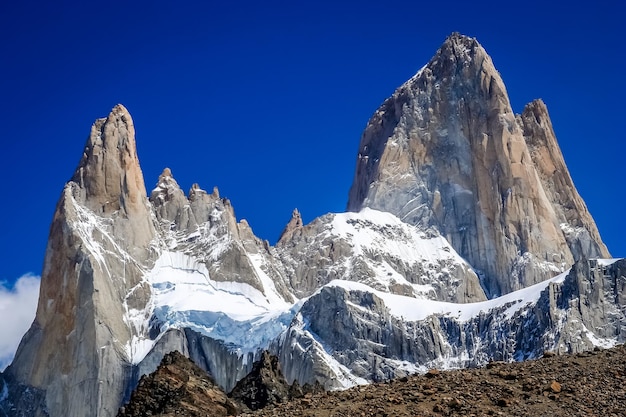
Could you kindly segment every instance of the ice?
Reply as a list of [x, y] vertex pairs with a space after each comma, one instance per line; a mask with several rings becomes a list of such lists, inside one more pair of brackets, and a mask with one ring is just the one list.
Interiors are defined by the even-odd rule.
[[[307, 298], [290, 302], [279, 292], [270, 273], [272, 267], [265, 253], [245, 253], [254, 273], [255, 286], [242, 282], [215, 280], [204, 262], [216, 262], [211, 268], [218, 268], [222, 254], [237, 243], [229, 234], [221, 235], [207, 223], [193, 231], [171, 237], [178, 244], [162, 246], [157, 260], [140, 285], [150, 285], [152, 297], [144, 310], [129, 309], [127, 303], [125, 320], [131, 330], [132, 337], [125, 348], [132, 363], [139, 363], [149, 352], [162, 334], [170, 328], [188, 328], [223, 342], [244, 358], [260, 349], [265, 349], [291, 326]], [[382, 300], [392, 315], [406, 321], [421, 321], [432, 315], [442, 315], [462, 323], [497, 308], [510, 318], [523, 307], [537, 302], [542, 292], [552, 283], [563, 282], [567, 272], [533, 286], [490, 300], [476, 303], [460, 304], [430, 300], [435, 291], [433, 285], [412, 283], [394, 268], [398, 260], [407, 264], [420, 264], [428, 279], [433, 280], [459, 266], [471, 268], [438, 233], [402, 223], [395, 215], [366, 208], [359, 213], [343, 213], [330, 215], [325, 237], [331, 240], [344, 239], [352, 246], [352, 254], [339, 267], [345, 268], [338, 278], [325, 286], [372, 293]], [[298, 331], [314, 342], [316, 355], [335, 373], [338, 385], [347, 387], [366, 382], [336, 360], [324, 342], [302, 323]], [[96, 230], [108, 240], [107, 225], [84, 209], [79, 213], [84, 227], [81, 231], [86, 241]], [[359, 256], [375, 274], [364, 282], [351, 281], [352, 264]], [[189, 239], [202, 247], [202, 259], [194, 257], [189, 250], [164, 248], [185, 248]], [[389, 291], [396, 283], [413, 290], [414, 297], [394, 294]], [[457, 366], [463, 358], [438, 358], [443, 366]], [[418, 365], [397, 362], [398, 367], [408, 372], [420, 371]], [[89, 248], [96, 259], [103, 255], [98, 245]], [[609, 342], [595, 340], [590, 332], [588, 338], [598, 345], [605, 345]], [[598, 260], [599, 265], [609, 265], [616, 260]], [[350, 302], [352, 308], [362, 310], [366, 308]], [[295, 299], [292, 294], [286, 294], [290, 300]], [[120, 250], [120, 257], [128, 256]], [[211, 216], [220, 217], [215, 211]], [[159, 334], [154, 337], [155, 328]]]
[[392, 315], [401, 319], [411, 321], [418, 321], [423, 320], [432, 315], [439, 315], [450, 316], [461, 322], [467, 321], [477, 316], [482, 312], [486, 312], [499, 307], [508, 306], [506, 314], [509, 318], [517, 311], [529, 303], [537, 303], [542, 291], [552, 283], [558, 283], [563, 282], [569, 270], [553, 278], [523, 289], [487, 301], [472, 303], [452, 303], [421, 299], [388, 293], [376, 290], [362, 283], [340, 280], [331, 281], [327, 286], [344, 288], [349, 291], [369, 292], [382, 299]]
[[267, 347], [289, 324], [295, 313], [294, 307], [302, 304], [287, 303], [278, 293], [272, 281], [263, 271], [263, 259], [259, 256], [251, 256], [251, 261], [264, 287], [264, 293], [248, 284], [236, 282], [225, 282], [212, 280], [205, 264], [194, 257], [181, 252], [164, 251], [158, 259], [146, 278], [152, 289], [152, 298], [147, 311], [129, 310], [126, 317], [127, 323], [135, 328], [138, 335], [133, 337], [127, 346], [127, 352], [133, 363], [139, 363], [150, 350], [156, 341], [148, 338], [149, 321], [153, 316], [160, 324], [161, 334], [170, 328], [189, 328], [239, 348], [242, 353], [252, 352]]

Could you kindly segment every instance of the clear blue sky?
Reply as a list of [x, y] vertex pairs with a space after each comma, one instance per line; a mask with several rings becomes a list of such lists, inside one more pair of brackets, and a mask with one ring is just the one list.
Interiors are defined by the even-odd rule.
[[195, 181], [208, 190], [217, 185], [222, 195], [231, 199], [238, 217], [247, 219], [258, 236], [274, 242], [296, 206], [307, 222], [320, 215], [345, 208], [361, 133], [369, 118], [384, 99], [428, 61], [449, 33], [456, 31], [476, 37], [490, 53], [505, 82], [516, 113], [533, 98], [544, 98], [573, 179], [588, 205], [613, 256], [626, 256], [624, 184], [626, 67], [623, 10], [599, 1], [557, 6], [549, 2], [360, 1], [356, 2], [295, 1], [289, 2], [142, 1], [120, 2], [78, 1], [3, 1], [0, 5], [0, 165], [3, 171], [0, 238], [0, 280], [11, 282], [28, 271], [40, 274], [50, 221], [63, 186], [77, 165], [94, 118], [106, 116], [115, 103], [124, 103], [134, 118], [141, 164], [149, 192], [166, 165], [186, 192]]

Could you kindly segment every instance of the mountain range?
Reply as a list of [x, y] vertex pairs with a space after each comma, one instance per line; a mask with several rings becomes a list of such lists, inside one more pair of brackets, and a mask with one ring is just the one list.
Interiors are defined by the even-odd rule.
[[277, 356], [286, 381], [340, 389], [438, 368], [480, 366], [492, 361], [519, 361], [539, 357], [545, 352], [577, 352], [623, 343], [626, 336], [626, 260], [611, 257], [565, 166], [545, 105], [540, 99], [528, 104], [520, 115], [513, 112], [502, 80], [485, 49], [474, 39], [454, 32], [422, 69], [393, 93], [371, 117], [361, 138], [346, 212], [326, 214], [305, 225], [296, 209], [275, 246], [256, 237], [246, 220], [238, 221], [231, 203], [215, 188], [209, 193], [196, 184], [185, 194], [166, 167], [148, 194], [138, 159], [132, 117], [122, 105], [115, 106], [107, 117], [95, 121], [74, 174], [64, 188], [52, 219], [35, 321], [22, 340], [12, 363], [0, 377], [0, 416], [115, 416], [143, 376], [156, 370], [165, 355], [176, 350], [194, 360], [224, 391], [231, 391], [266, 350]]

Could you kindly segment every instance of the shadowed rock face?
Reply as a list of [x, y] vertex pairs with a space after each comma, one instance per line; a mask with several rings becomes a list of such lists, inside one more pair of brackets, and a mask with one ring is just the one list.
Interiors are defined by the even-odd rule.
[[549, 278], [582, 257], [609, 257], [593, 221], [572, 182], [555, 139], [545, 106], [540, 101], [529, 105], [521, 117], [514, 116], [502, 79], [484, 49], [475, 39], [453, 33], [428, 64], [394, 93], [372, 116], [361, 139], [354, 181], [349, 194], [348, 210], [357, 211], [365, 207], [391, 212], [407, 223], [436, 227], [449, 241], [455, 249], [483, 274], [483, 286], [489, 296], [507, 293]]
[[255, 362], [251, 371], [248, 375], [239, 381], [229, 395], [235, 400], [243, 404], [251, 410], [255, 410], [263, 408], [270, 404], [274, 404], [288, 401], [290, 398], [290, 387], [287, 383], [281, 371], [280, 365], [277, 357], [271, 355], [267, 351], [263, 352], [259, 361]]
[[203, 417], [208, 415], [217, 417], [234, 415], [238, 414], [238, 408], [208, 374], [179, 352], [175, 351], [165, 355], [161, 363], [155, 372], [142, 378], [129, 403], [122, 407], [117, 415], [119, 417], [162, 416], [160, 417], [176, 416]]

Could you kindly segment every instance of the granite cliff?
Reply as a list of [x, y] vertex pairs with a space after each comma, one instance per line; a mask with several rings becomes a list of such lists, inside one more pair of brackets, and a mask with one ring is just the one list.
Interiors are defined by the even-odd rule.
[[593, 220], [573, 184], [556, 141], [545, 105], [539, 100], [529, 104], [519, 116], [514, 115], [503, 81], [483, 47], [473, 38], [453, 33], [426, 66], [393, 93], [370, 119], [361, 139], [353, 184], [350, 191], [348, 210], [357, 211], [367, 207], [392, 213], [407, 223], [436, 228], [465, 259], [482, 275], [485, 292], [491, 297], [504, 294], [550, 278], [579, 259], [609, 256]]
[[489, 57], [477, 40], [453, 33], [427, 65], [401, 87], [372, 115], [361, 140], [354, 182], [349, 194], [348, 212], [324, 215], [305, 225], [296, 209], [275, 247], [257, 237], [246, 220], [238, 221], [231, 203], [214, 189], [210, 194], [195, 183], [185, 195], [169, 169], [164, 169], [151, 193], [147, 193], [137, 156], [132, 117], [121, 104], [94, 124], [75, 173], [62, 192], [51, 225], [36, 318], [21, 343], [13, 362], [0, 377], [0, 416], [114, 416], [144, 375], [156, 371], [165, 355], [175, 350], [192, 359], [227, 393], [251, 371], [266, 349], [277, 357], [287, 384], [319, 384], [328, 389], [340, 389], [436, 368], [475, 366], [494, 360], [512, 361], [536, 358], [545, 351], [580, 352], [599, 346], [609, 347], [626, 341], [626, 261], [611, 258], [584, 203], [577, 193], [559, 150], [545, 105], [535, 100], [519, 116], [512, 112], [503, 82]]

